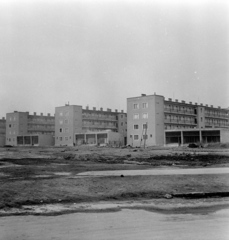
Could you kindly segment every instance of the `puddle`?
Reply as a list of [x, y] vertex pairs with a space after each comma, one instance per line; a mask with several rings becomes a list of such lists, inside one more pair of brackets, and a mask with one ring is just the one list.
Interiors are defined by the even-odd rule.
[[52, 177], [52, 175], [38, 175], [33, 177], [37, 178], [41, 178]]
[[71, 175], [71, 172], [55, 172], [54, 175], [63, 176], [67, 176]]

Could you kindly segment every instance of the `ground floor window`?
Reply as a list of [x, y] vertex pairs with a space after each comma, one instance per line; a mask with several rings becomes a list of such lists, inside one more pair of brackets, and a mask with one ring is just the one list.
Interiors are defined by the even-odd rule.
[[139, 135], [138, 137], [138, 135], [134, 135], [134, 140], [138, 140]]
[[143, 135], [143, 139], [148, 139], [148, 135]]

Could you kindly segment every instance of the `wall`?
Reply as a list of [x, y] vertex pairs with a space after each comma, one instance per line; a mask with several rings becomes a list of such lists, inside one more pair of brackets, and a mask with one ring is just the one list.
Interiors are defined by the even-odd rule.
[[118, 146], [122, 146], [123, 144], [123, 138], [122, 134], [114, 132], [108, 131], [108, 140], [109, 144]]
[[127, 114], [125, 113], [118, 113], [117, 118], [118, 116], [118, 131], [121, 135], [122, 140], [121, 140], [123, 144], [126, 144], [125, 139], [126, 141], [127, 133]]
[[223, 143], [229, 143], [229, 129], [221, 129], [220, 132], [220, 142]]
[[[132, 98], [127, 98], [127, 144], [135, 147], [139, 147], [144, 145], [144, 141], [143, 137], [146, 133], [147, 137], [145, 142], [147, 146], [160, 145], [164, 145], [164, 97], [156, 95], [152, 95], [148, 96], [144, 96]], [[147, 124], [147, 132], [143, 128], [143, 124]], [[139, 119], [134, 119], [134, 114], [138, 114]], [[144, 118], [144, 114], [148, 114], [148, 118]], [[138, 129], [134, 129], [134, 125], [138, 125]], [[134, 107], [135, 104], [138, 104], [136, 110]], [[138, 139], [135, 139], [135, 135], [138, 136]]]
[[55, 110], [55, 145], [58, 146], [62, 146], [66, 145], [69, 146], [73, 146], [75, 141], [74, 136], [75, 132], [81, 132], [82, 130], [82, 106], [70, 105], [71, 106], [67, 105], [68, 106], [56, 107]]
[[39, 135], [39, 146], [53, 146], [54, 144], [54, 137], [51, 135], [41, 135], [43, 134]]
[[154, 145], [164, 145], [165, 141], [164, 136], [164, 97], [160, 96], [156, 96], [155, 106], [155, 128], [156, 126], [155, 133], [155, 141]]
[[198, 122], [197, 127], [198, 128], [205, 128], [205, 110], [204, 106], [198, 106], [197, 109], [197, 124]]
[[4, 146], [6, 142], [6, 137], [4, 135], [0, 135], [0, 146]]
[[27, 134], [28, 112], [16, 112], [16, 111], [13, 113], [7, 113], [6, 116], [6, 145], [10, 145], [15, 146], [17, 145], [16, 141], [16, 137], [19, 135], [23, 135]]

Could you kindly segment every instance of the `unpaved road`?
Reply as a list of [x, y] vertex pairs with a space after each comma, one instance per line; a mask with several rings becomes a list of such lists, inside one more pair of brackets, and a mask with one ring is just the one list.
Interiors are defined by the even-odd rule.
[[113, 239], [118, 240], [137, 240], [142, 239], [146, 240], [159, 239], [194, 240], [192, 239], [211, 240], [229, 240], [229, 209], [214, 211], [202, 208], [198, 211], [196, 210], [191, 214], [184, 213], [174, 214], [164, 214], [141, 210], [133, 210], [125, 209], [118, 212], [96, 213], [78, 213], [53, 217], [41, 216], [20, 216], [4, 217], [0, 218], [0, 240], [50, 240], [109, 240]]
[[78, 176], [118, 176], [122, 175], [126, 176], [149, 175], [187, 175], [206, 174], [228, 174], [229, 172], [229, 168], [195, 168], [191, 169], [156, 169], [136, 170], [123, 170], [103, 171], [97, 171], [83, 172], [76, 175]]

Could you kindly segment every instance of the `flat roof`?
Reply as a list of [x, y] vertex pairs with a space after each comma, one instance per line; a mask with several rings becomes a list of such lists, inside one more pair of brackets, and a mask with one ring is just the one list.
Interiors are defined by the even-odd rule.
[[143, 95], [135, 97], [130, 97], [126, 99], [129, 99], [140, 98], [149, 97], [156, 96], [165, 98], [163, 97], [165, 96], [154, 94], [150, 95], [145, 95], [141, 96]]

